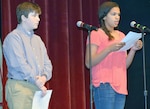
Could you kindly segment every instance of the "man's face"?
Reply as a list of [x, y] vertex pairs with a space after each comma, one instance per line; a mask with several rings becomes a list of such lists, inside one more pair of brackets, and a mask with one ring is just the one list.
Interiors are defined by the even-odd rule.
[[40, 19], [39, 14], [34, 12], [30, 12], [28, 15], [28, 16], [29, 17], [24, 19], [24, 23], [26, 26], [27, 28], [28, 26], [28, 30], [30, 30], [37, 29], [39, 24]]

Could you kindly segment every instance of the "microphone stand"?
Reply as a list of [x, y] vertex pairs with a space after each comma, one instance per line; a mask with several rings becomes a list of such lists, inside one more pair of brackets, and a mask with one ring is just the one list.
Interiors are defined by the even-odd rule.
[[[88, 39], [89, 43], [89, 63], [90, 77], [90, 109], [93, 109], [93, 101], [92, 97], [93, 99], [92, 92], [93, 94], [92, 89], [92, 64], [91, 51], [91, 39], [90, 34], [91, 36], [91, 31], [95, 30], [96, 31], [99, 29], [97, 27], [85, 24], [84, 24], [81, 26], [81, 23], [83, 22], [78, 21], [77, 24], [78, 27], [83, 27], [84, 28], [88, 30], [88, 34], [89, 40]], [[78, 26], [78, 25], [79, 25], [80, 26]]]
[[95, 30], [96, 32], [98, 29], [98, 28], [94, 26], [87, 26], [86, 24], [85, 28], [88, 30], [89, 44], [89, 63], [90, 77], [90, 109], [93, 109], [93, 98], [92, 100], [93, 97], [92, 86], [93, 88], [92, 83], [92, 64], [91, 51], [91, 39], [90, 34], [91, 36], [91, 31]]
[[89, 44], [89, 62], [90, 76], [90, 109], [93, 109], [93, 94], [92, 87], [93, 89], [92, 80], [92, 64], [91, 51], [91, 39], [90, 34], [91, 36], [91, 31], [93, 30], [97, 31], [99, 29], [96, 28], [91, 27], [87, 28], [88, 30]]
[[143, 71], [144, 85], [144, 99], [145, 103], [144, 101], [145, 105], [145, 109], [147, 109], [147, 94], [148, 96], [147, 92], [148, 94], [146, 82], [146, 78], [145, 65], [145, 48], [144, 44], [145, 46], [144, 41], [144, 30], [141, 30], [142, 34], [142, 38], [143, 46]]
[[91, 36], [90, 38], [91, 32], [93, 30], [89, 29], [88, 31], [89, 43], [89, 62], [90, 76], [90, 109], [93, 109], [93, 99], [91, 98], [93, 98], [92, 85], [92, 65], [91, 52]]

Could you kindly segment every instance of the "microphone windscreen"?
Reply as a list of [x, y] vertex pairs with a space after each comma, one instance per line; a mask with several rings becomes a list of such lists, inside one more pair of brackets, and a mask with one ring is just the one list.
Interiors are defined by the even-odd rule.
[[130, 24], [131, 27], [135, 27], [136, 22], [134, 21], [133, 20]]
[[79, 27], [82, 27], [82, 21], [79, 21], [75, 24]]

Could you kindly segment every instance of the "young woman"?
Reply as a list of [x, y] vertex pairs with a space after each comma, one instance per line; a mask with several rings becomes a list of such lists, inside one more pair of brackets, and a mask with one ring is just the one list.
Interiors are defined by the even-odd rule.
[[[119, 51], [125, 44], [126, 43], [120, 41], [125, 37], [125, 34], [122, 32], [116, 29], [118, 26], [120, 19], [120, 9], [117, 3], [113, 2], [104, 2], [99, 8], [98, 13], [99, 17], [98, 15], [100, 26], [100, 28], [96, 31], [92, 31], [91, 34], [91, 42], [90, 44], [87, 38], [87, 41], [85, 61], [87, 68], [92, 67], [92, 77], [93, 91], [93, 95], [95, 107], [97, 109], [124, 109], [125, 100], [127, 93], [128, 95], [127, 88], [127, 69], [130, 65], [131, 64], [135, 54], [138, 49], [139, 51], [142, 47], [142, 41], [138, 40], [130, 50], [128, 54], [127, 55], [127, 51]], [[89, 56], [89, 46], [91, 46], [91, 61], [92, 59], [91, 66], [89, 66], [89, 61], [90, 57]]]

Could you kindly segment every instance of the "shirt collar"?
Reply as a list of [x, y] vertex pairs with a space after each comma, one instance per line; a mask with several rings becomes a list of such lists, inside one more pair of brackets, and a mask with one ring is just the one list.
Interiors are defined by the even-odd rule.
[[18, 29], [23, 32], [28, 36], [32, 37], [34, 33], [33, 29], [31, 32], [30, 30], [30, 32], [25, 30], [21, 24], [18, 24], [17, 26], [17, 30]]

